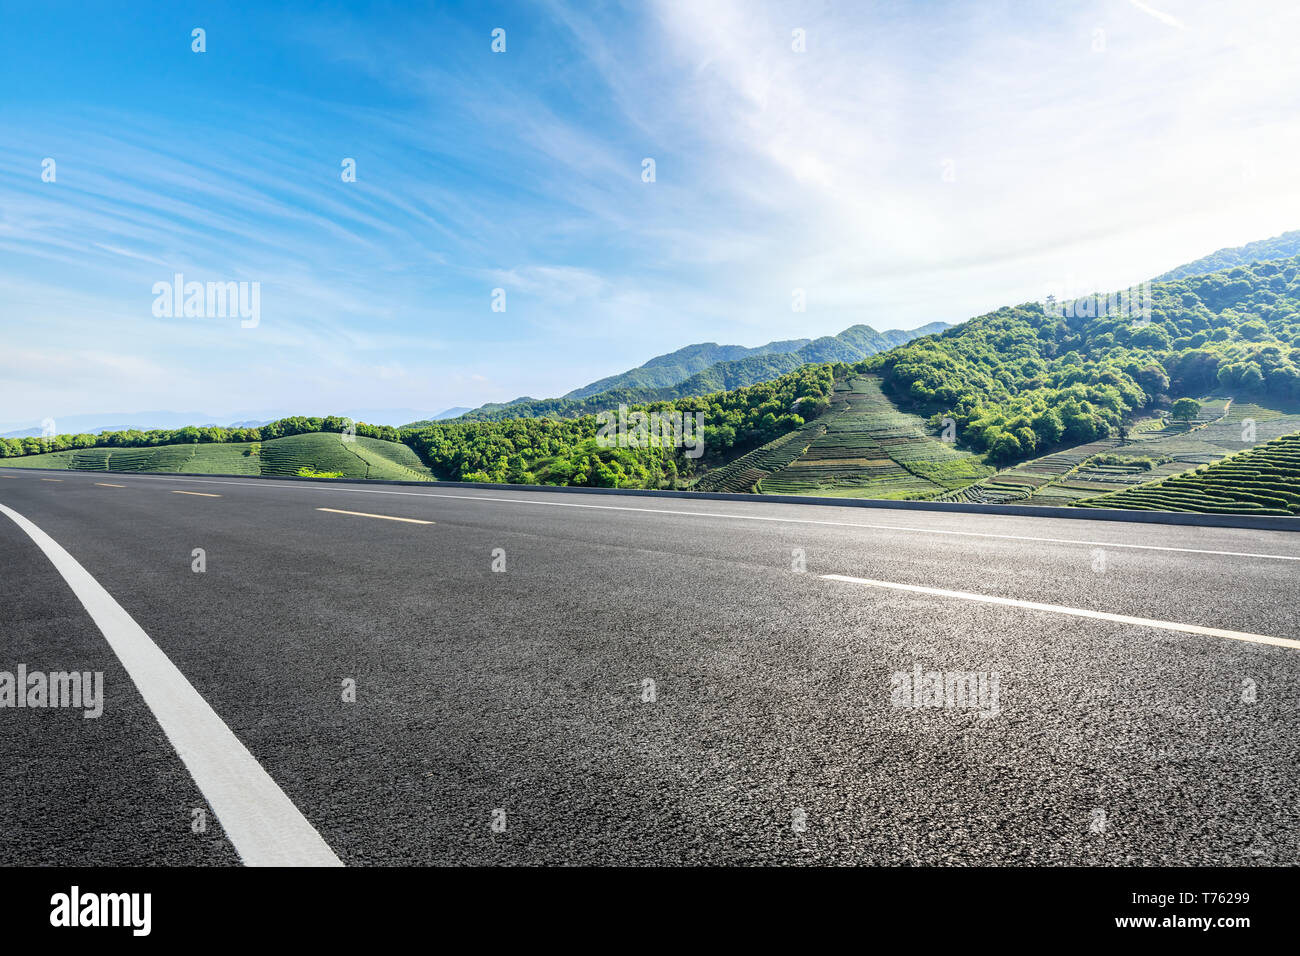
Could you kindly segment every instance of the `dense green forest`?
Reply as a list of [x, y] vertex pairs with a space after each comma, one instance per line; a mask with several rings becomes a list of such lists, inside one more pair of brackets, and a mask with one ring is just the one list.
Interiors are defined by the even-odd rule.
[[1241, 265], [1293, 257], [1300, 254], [1300, 230], [1295, 230], [1268, 239], [1252, 242], [1240, 247], [1224, 248], [1202, 258], [1178, 267], [1155, 278], [1157, 283], [1220, 271]]
[[1175, 397], [1202, 394], [1217, 389], [1289, 399], [1300, 397], [1300, 374], [1296, 361], [1300, 345], [1300, 256], [1152, 285], [1150, 322], [1117, 313], [1106, 297], [1077, 300], [1064, 317], [1037, 303], [1008, 307], [973, 319], [938, 336], [929, 336], [860, 363], [854, 369], [881, 374], [891, 395], [904, 406], [932, 413], [935, 426], [948, 415], [957, 423], [959, 442], [1002, 463], [1014, 462], [1058, 444], [1081, 444], [1119, 429], [1140, 408]]
[[436, 422], [403, 429], [402, 437], [440, 479], [451, 480], [580, 485], [611, 487], [669, 487], [802, 425], [827, 410], [834, 381], [833, 365], [806, 365], [770, 382], [713, 394], [638, 405], [639, 411], [691, 414], [703, 411], [705, 424], [703, 457], [690, 458], [683, 447], [601, 447], [596, 439], [598, 427], [594, 414], [570, 419], [524, 418], [495, 422]]

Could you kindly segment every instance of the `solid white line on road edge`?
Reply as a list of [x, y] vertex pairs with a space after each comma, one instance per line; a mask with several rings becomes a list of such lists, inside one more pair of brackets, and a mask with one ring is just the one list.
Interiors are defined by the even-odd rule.
[[1224, 638], [1253, 643], [1296, 649], [1300, 649], [1300, 640], [1286, 639], [1250, 633], [1149, 619], [986, 595], [825, 573], [820, 578], [869, 586], [1000, 605], [1134, 625]]
[[71, 588], [113, 649], [212, 809], [244, 863], [251, 866], [342, 866], [339, 859], [287, 796], [179, 670], [110, 594], [61, 546], [27, 518], [0, 503], [0, 509], [37, 544]]
[[[218, 479], [192, 479], [168, 476], [132, 475], [138, 480], [192, 482], [251, 487], [264, 487], [322, 493], [375, 494], [511, 503], [687, 516], [830, 526], [927, 534], [1064, 544], [1125, 549], [1292, 561], [1300, 561], [1300, 555], [1242, 552], [1018, 535], [839, 521], [663, 509], [510, 498], [488, 495], [466, 495], [420, 492], [408, 492], [348, 487], [309, 487], [279, 485], [269, 486], [264, 482], [243, 482]], [[755, 496], [755, 504], [787, 505], [787, 502], [763, 502], [761, 496]], [[1020, 517], [1013, 515], [971, 516], [974, 517]]]
[[429, 520], [416, 519], [351, 511], [322, 507], [315, 509], [319, 511], [346, 515], [359, 516], [394, 521], [428, 525], [436, 523]]

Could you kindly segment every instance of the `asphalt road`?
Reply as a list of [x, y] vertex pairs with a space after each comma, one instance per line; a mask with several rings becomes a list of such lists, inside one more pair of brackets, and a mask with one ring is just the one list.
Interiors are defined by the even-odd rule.
[[[1257, 643], [1240, 635], [1299, 640], [1300, 536], [1278, 532], [740, 502], [82, 473], [0, 470], [0, 501], [60, 544], [157, 645], [344, 864], [1293, 864], [1300, 861], [1300, 648]], [[242, 853], [212, 809], [213, 795], [180, 758], [139, 684], [162, 678], [129, 672], [52, 560], [15, 521], [0, 513], [0, 672], [102, 671], [104, 714], [91, 720], [70, 709], [0, 707], [0, 864], [237, 864]], [[913, 702], [905, 693], [916, 670], [982, 679], [983, 700]], [[1149, 619], [1164, 626], [1080, 615], [1066, 610]], [[206, 570], [193, 571], [193, 549], [205, 550]], [[982, 598], [1060, 606], [1048, 611]]]

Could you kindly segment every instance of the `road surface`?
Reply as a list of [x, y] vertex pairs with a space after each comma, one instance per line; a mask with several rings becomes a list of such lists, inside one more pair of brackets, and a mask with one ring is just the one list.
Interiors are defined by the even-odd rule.
[[72, 708], [0, 707], [0, 864], [226, 864], [276, 862], [378, 864], [1292, 864], [1300, 860], [1300, 627], [1300, 537], [1283, 532], [648, 497], [0, 469], [0, 672], [102, 672], [103, 712], [97, 719]]

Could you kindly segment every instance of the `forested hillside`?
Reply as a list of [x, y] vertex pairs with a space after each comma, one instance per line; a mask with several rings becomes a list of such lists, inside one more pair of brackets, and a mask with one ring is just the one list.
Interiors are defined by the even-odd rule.
[[605, 378], [566, 393], [562, 398], [579, 399], [607, 391], [623, 389], [652, 389], [672, 386], [720, 362], [732, 362], [752, 357], [793, 353], [809, 343], [809, 339], [795, 339], [770, 343], [756, 348], [712, 343], [698, 343], [651, 359], [638, 368]]
[[636, 406], [641, 411], [691, 415], [703, 411], [705, 424], [703, 457], [690, 458], [685, 448], [600, 447], [596, 440], [597, 422], [593, 414], [570, 419], [523, 418], [494, 422], [428, 423], [403, 429], [403, 438], [440, 479], [451, 480], [583, 485], [615, 487], [671, 487], [800, 426], [828, 410], [834, 382], [831, 365], [807, 365], [771, 381], [725, 392]]
[[1293, 257], [1300, 254], [1300, 230], [1294, 230], [1269, 239], [1252, 242], [1240, 247], [1224, 248], [1202, 258], [1178, 267], [1157, 277], [1154, 281], [1163, 282], [1220, 271], [1241, 265]]
[[959, 442], [1004, 464], [1032, 456], [1038, 450], [1063, 443], [1081, 444], [1105, 435], [1155, 400], [1207, 393], [1217, 388], [1290, 400], [1300, 395], [1300, 373], [1295, 360], [1300, 338], [1300, 257], [1153, 285], [1150, 322], [1110, 311], [1105, 301], [1077, 300], [1063, 317], [1036, 303], [1005, 308], [971, 320], [936, 337], [922, 339], [863, 362], [856, 368], [881, 374], [888, 392], [905, 406], [931, 414], [935, 423], [947, 415], [956, 422]]

